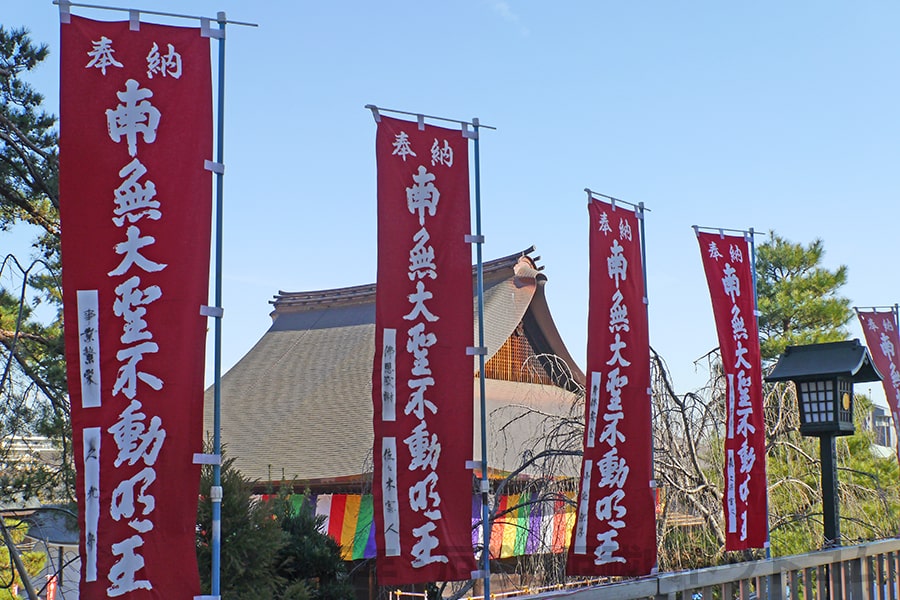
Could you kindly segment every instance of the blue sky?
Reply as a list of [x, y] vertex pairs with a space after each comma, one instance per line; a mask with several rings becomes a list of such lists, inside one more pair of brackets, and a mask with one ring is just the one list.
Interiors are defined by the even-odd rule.
[[[534, 244], [546, 270], [548, 300], [564, 340], [583, 367], [587, 310], [587, 219], [585, 187], [647, 206], [646, 236], [651, 342], [673, 371], [678, 392], [701, 386], [706, 374], [692, 363], [717, 345], [712, 315], [692, 225], [774, 231], [795, 242], [825, 241], [825, 266], [848, 265], [849, 282], [842, 292], [860, 307], [900, 302], [900, 282], [896, 275], [900, 92], [898, 85], [900, 3], [874, 0], [856, 3], [826, 0], [567, 2], [464, 0], [455, 2], [157, 1], [143, 3], [149, 8], [210, 16], [223, 9], [231, 19], [259, 23], [259, 28], [229, 26], [227, 38], [225, 159], [224, 364], [227, 369], [254, 345], [269, 326], [270, 298], [279, 291], [305, 291], [369, 283], [375, 279], [375, 125], [365, 103], [461, 119], [478, 118], [498, 131], [485, 131], [480, 139], [485, 259], [511, 254]], [[54, 53], [30, 80], [47, 97], [47, 109], [58, 114], [58, 12], [49, 1], [5, 0], [0, 16], [3, 26], [25, 26]], [[77, 15], [120, 20], [117, 14], [75, 9]], [[848, 330], [855, 338], [863, 335], [854, 321]]]

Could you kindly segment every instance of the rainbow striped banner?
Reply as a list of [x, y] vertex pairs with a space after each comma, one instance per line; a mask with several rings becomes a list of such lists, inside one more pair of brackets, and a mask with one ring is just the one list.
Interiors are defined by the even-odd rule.
[[[574, 506], [562, 498], [549, 501], [539, 501], [538, 494], [526, 493], [500, 496], [497, 512], [501, 514], [493, 524], [489, 546], [491, 558], [506, 558], [545, 553], [561, 553], [566, 551], [570, 542], [575, 519]], [[310, 496], [310, 505], [315, 507], [315, 515], [323, 517], [322, 531], [328, 534], [341, 546], [342, 558], [346, 561], [375, 558], [375, 546], [373, 522], [373, 498], [371, 494], [320, 494]], [[482, 536], [481, 519], [481, 498], [479, 494], [472, 499], [472, 547], [481, 545]], [[294, 510], [304, 510], [304, 495], [295, 495], [292, 499]], [[566, 493], [568, 501], [574, 500], [574, 493]], [[267, 500], [273, 496], [263, 496]]]
[[[498, 502], [498, 516], [492, 525], [489, 549], [491, 558], [504, 558], [545, 553], [561, 553], [566, 551], [570, 542], [575, 518], [574, 506], [561, 499], [541, 501], [538, 495], [533, 493], [503, 495]], [[477, 496], [473, 498], [473, 546], [481, 546], [482, 530], [480, 526], [481, 506], [481, 497]], [[574, 497], [574, 493], [567, 493], [566, 497], [571, 501]]]

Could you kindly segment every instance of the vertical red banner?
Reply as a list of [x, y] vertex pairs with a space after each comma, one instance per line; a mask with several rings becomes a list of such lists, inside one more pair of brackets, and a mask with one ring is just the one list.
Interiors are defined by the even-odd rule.
[[376, 342], [373, 376], [374, 429], [374, 491], [378, 581], [384, 585], [468, 579], [475, 567], [471, 536], [472, 472], [465, 467], [473, 448], [472, 358], [465, 351], [473, 342], [473, 291], [470, 247], [464, 239], [470, 232], [468, 144], [461, 130], [451, 130], [381, 116], [377, 128], [378, 261], [376, 301]]
[[[900, 440], [900, 361], [897, 354], [900, 349], [900, 338], [898, 334], [897, 321], [895, 312], [881, 312], [873, 310], [865, 312], [859, 310], [857, 314], [866, 338], [866, 342], [875, 365], [878, 370], [884, 377], [882, 384], [890, 410], [896, 439]], [[900, 461], [900, 444], [897, 445], [898, 461]]]
[[649, 338], [639, 216], [632, 210], [593, 199], [589, 205], [590, 223], [589, 246], [590, 258], [587, 363], [589, 389], [586, 400], [584, 450], [575, 526], [568, 553], [567, 573], [571, 575], [609, 575], [638, 576], [650, 573], [656, 563], [656, 535], [654, 491], [652, 487], [652, 441]]
[[200, 312], [208, 296], [212, 179], [205, 167], [212, 150], [210, 46], [199, 30], [130, 22], [99, 22], [73, 16], [61, 26], [60, 199], [66, 353], [81, 532], [81, 597], [86, 598], [187, 599], [200, 593], [194, 541], [200, 473], [192, 454], [201, 451], [204, 353], [207, 322]]
[[727, 386], [726, 401], [725, 458], [723, 504], [726, 528], [726, 550], [739, 550], [764, 547], [767, 542], [767, 495], [765, 430], [759, 338], [755, 315], [756, 305], [752, 254], [746, 237], [698, 232], [701, 255], [709, 289]]

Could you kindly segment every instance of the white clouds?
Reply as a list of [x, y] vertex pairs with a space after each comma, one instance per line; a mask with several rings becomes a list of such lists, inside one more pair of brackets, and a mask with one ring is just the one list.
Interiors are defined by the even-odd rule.
[[505, 0], [488, 0], [492, 10], [504, 20], [508, 23], [517, 27], [521, 35], [528, 36], [530, 32], [528, 28], [524, 25], [519, 17], [512, 9], [509, 2]]

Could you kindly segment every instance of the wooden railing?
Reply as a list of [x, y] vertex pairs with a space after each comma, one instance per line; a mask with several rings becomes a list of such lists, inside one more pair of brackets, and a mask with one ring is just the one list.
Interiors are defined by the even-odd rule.
[[626, 582], [558, 593], [539, 594], [540, 598], [564, 598], [568, 600], [784, 600], [899, 600], [898, 577], [900, 570], [900, 539], [890, 539], [805, 554], [696, 570], [660, 574]]

